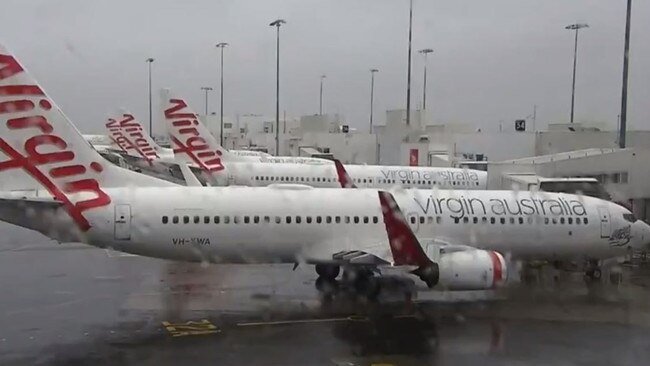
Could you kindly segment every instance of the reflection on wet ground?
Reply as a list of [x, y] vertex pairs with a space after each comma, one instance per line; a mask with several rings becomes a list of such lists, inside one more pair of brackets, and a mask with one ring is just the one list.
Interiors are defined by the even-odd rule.
[[538, 283], [496, 292], [444, 294], [419, 293], [408, 303], [400, 286], [383, 292], [377, 301], [370, 301], [342, 287], [335, 291], [320, 292], [316, 289], [314, 268], [279, 265], [239, 266], [206, 266], [168, 262], [114, 253], [78, 245], [61, 246], [44, 242], [25, 246], [4, 245], [0, 253], [0, 287], [4, 290], [0, 302], [0, 365], [136, 364], [141, 365], [203, 364], [234, 365], [325, 365], [520, 364], [645, 364], [650, 357], [649, 270], [639, 267], [625, 268], [623, 284], [617, 286], [605, 284], [585, 286], [578, 274], [566, 274], [558, 283], [543, 278]]

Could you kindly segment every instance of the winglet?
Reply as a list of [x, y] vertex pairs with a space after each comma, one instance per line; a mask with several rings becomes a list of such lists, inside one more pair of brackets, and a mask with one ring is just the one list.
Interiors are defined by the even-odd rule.
[[341, 185], [341, 188], [358, 188], [353, 182], [342, 163], [337, 159], [332, 159], [334, 162], [338, 179]]
[[429, 265], [433, 262], [428, 258], [407, 222], [402, 212], [391, 193], [384, 191], [379, 191], [378, 193], [385, 225], [394, 262], [394, 265], [416, 265], [421, 267]]

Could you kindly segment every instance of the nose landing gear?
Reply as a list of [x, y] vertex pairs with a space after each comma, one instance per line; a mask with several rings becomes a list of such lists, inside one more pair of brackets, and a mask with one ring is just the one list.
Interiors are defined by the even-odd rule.
[[597, 282], [601, 280], [602, 278], [602, 271], [598, 260], [589, 260], [588, 263], [584, 278], [586, 282]]

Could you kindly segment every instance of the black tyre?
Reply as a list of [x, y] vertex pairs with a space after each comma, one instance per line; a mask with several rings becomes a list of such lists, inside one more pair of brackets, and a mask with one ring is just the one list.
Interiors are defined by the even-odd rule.
[[340, 267], [336, 265], [324, 264], [317, 264], [315, 267], [316, 272], [319, 276], [330, 280], [334, 280], [339, 275], [340, 271]]

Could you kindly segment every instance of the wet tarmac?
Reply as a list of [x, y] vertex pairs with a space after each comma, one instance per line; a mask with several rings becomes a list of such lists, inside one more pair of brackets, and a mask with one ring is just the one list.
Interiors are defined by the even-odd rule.
[[650, 270], [643, 267], [624, 267], [622, 285], [604, 283], [586, 286], [578, 274], [563, 274], [559, 283], [545, 275], [533, 285], [515, 285], [507, 290], [465, 293], [417, 293], [411, 302], [405, 301], [403, 288], [389, 288], [375, 302], [341, 288], [324, 293], [316, 289], [314, 268], [282, 265], [222, 266], [176, 263], [110, 252], [81, 245], [59, 245], [34, 234], [2, 224], [0, 244], [0, 365], [177, 365], [181, 364], [248, 365], [592, 365], [642, 365], [650, 361]]

